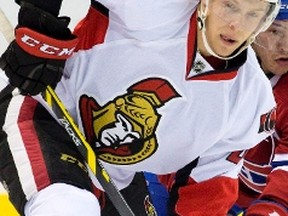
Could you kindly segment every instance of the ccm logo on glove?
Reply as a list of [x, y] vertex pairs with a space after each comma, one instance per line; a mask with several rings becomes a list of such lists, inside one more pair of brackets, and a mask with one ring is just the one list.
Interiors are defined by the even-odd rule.
[[[44, 58], [53, 59], [66, 59], [70, 57], [73, 53], [78, 41], [76, 37], [74, 40], [61, 41], [47, 36], [34, 31], [28, 28], [23, 27], [21, 28], [16, 29], [16, 40], [19, 46], [24, 50], [30, 54], [36, 56]], [[45, 43], [41, 41], [45, 41], [47, 43]], [[49, 44], [47, 42], [48, 40]]]

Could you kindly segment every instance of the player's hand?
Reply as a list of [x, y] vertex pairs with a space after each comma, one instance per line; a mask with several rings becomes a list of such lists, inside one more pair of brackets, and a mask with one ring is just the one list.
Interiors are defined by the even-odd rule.
[[245, 215], [246, 216], [287, 216], [288, 214], [287, 208], [286, 210], [285, 207], [280, 204], [274, 202], [268, 201], [260, 201], [253, 204], [246, 210]]
[[9, 79], [10, 84], [19, 88], [22, 95], [35, 95], [41, 93], [48, 85], [55, 87], [61, 78], [66, 59], [71, 56], [77, 43], [77, 39], [71, 32], [67, 26], [68, 26], [70, 19], [66, 17], [58, 18], [29, 3], [22, 2], [18, 16], [18, 24], [15, 31], [15, 40], [11, 42], [7, 49], [0, 58], [0, 67], [4, 70], [6, 75]]

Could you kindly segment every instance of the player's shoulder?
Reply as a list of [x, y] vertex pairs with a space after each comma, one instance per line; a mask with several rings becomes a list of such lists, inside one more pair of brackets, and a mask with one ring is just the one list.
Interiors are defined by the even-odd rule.
[[247, 49], [247, 59], [243, 66], [243, 70], [242, 75], [244, 76], [246, 84], [250, 83], [254, 86], [256, 87], [268, 89], [269, 92], [271, 92], [271, 85], [269, 81], [261, 67], [258, 61], [256, 54], [250, 45]]
[[255, 107], [256, 112], [261, 115], [269, 112], [274, 109], [275, 105], [276, 105], [274, 97], [272, 88], [269, 80], [266, 76], [264, 72], [261, 68], [255, 53], [251, 47], [248, 47], [247, 52], [247, 59], [241, 68], [241, 71], [239, 71], [239, 80], [240, 80], [238, 85], [240, 86], [238, 91], [242, 96], [244, 109]]

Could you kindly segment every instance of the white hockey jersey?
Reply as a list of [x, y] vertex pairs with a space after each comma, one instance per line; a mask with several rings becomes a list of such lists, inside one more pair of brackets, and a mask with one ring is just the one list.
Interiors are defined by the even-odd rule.
[[[190, 177], [199, 182], [221, 175], [236, 178], [241, 165], [240, 154], [243, 150], [250, 148], [270, 134], [273, 123], [269, 122], [274, 115], [273, 110], [275, 104], [270, 84], [259, 66], [254, 53], [250, 48], [228, 64], [228, 68], [224, 70], [215, 70], [196, 50], [196, 23], [195, 9], [198, 2], [194, 0], [186, 1], [173, 0], [157, 1], [152, 0], [144, 1], [122, 1], [102, 0], [94, 3], [87, 16], [76, 29], [81, 41], [77, 51], [67, 62], [63, 78], [57, 87], [56, 91], [95, 150], [110, 174], [115, 180], [120, 189], [129, 183], [125, 176], [136, 171], [148, 171], [160, 174], [175, 172], [193, 160], [199, 158], [197, 165], [192, 171]], [[104, 4], [99, 6], [98, 2]]]

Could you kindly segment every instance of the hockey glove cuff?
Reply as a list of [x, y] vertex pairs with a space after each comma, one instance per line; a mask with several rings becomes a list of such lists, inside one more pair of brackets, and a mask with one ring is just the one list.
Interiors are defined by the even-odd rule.
[[0, 59], [0, 66], [5, 72], [9, 80], [10, 84], [20, 89], [21, 94], [26, 95], [36, 95], [43, 91], [48, 85], [54, 88], [61, 78], [66, 59], [71, 56], [78, 41], [76, 37], [72, 35], [68, 27], [69, 22], [69, 18], [57, 18], [50, 14], [25, 2], [20, 8], [18, 26], [15, 32], [16, 39], [11, 43]]

